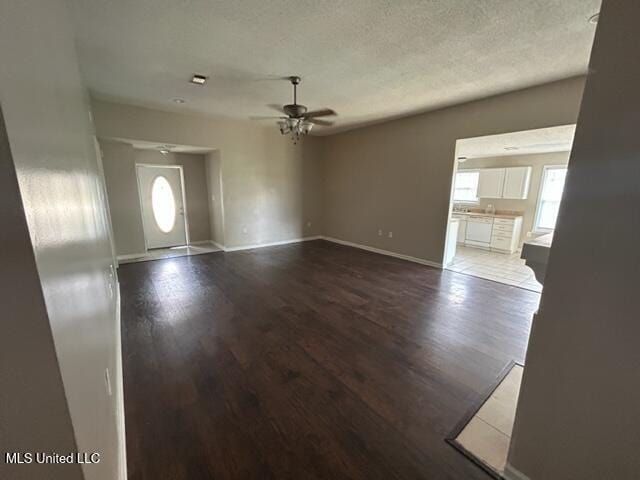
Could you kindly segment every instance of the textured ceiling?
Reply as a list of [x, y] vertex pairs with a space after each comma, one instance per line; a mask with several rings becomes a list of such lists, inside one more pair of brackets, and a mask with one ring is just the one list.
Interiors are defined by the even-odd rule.
[[[450, 0], [412, 1], [354, 0], [332, 1], [302, 0], [238, 0], [71, 0], [82, 70], [91, 91], [98, 97], [169, 110], [247, 119], [251, 116], [273, 114], [265, 105], [291, 103], [291, 89], [282, 76], [297, 74], [303, 77], [298, 100], [312, 109], [329, 107], [339, 112], [335, 127], [318, 129], [316, 133], [329, 133], [376, 121], [406, 115], [585, 73], [595, 28], [587, 19], [599, 10], [600, 0]], [[206, 86], [200, 87], [187, 83], [193, 72], [212, 76]], [[170, 100], [178, 96], [188, 102], [180, 106]]]
[[456, 144], [456, 154], [458, 158], [462, 157], [471, 158], [535, 154], [567, 151], [571, 150], [575, 131], [575, 125], [566, 125], [553, 127], [472, 138], [458, 140]]

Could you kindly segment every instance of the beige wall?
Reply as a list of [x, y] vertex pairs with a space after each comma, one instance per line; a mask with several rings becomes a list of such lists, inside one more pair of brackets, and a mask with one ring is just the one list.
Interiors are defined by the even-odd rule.
[[513, 199], [479, 199], [479, 204], [461, 204], [468, 207], [485, 209], [490, 203], [498, 210], [518, 211], [523, 213], [523, 222], [521, 242], [526, 241], [530, 232], [533, 239], [540, 234], [532, 234], [542, 173], [544, 165], [567, 165], [569, 157], [569, 152], [554, 153], [478, 158], [470, 159], [459, 165], [458, 170], [497, 167], [531, 166], [532, 170], [528, 198], [523, 200]]
[[[0, 438], [0, 452], [22, 452], [34, 449], [45, 451], [58, 450], [75, 451], [75, 440], [52, 336], [29, 235], [14, 166], [5, 132], [4, 121], [0, 115], [0, 216], [4, 227], [0, 231], [0, 265], [0, 302], [3, 307], [2, 325], [3, 333], [0, 337], [0, 416], [2, 420], [2, 434]], [[80, 468], [73, 465], [63, 466], [55, 473], [51, 467], [38, 466], [28, 467], [6, 465], [4, 457], [0, 462], [0, 478], [28, 479], [49, 474], [52, 479], [81, 479]]]
[[208, 191], [205, 155], [201, 154], [194, 154], [178, 153], [173, 155], [175, 164], [183, 167], [190, 240], [192, 242], [199, 242], [211, 240], [210, 218], [209, 207], [209, 195]]
[[[584, 79], [575, 78], [416, 116], [388, 122], [326, 137], [310, 137], [295, 147], [272, 126], [262, 127], [249, 122], [220, 121], [198, 116], [177, 114], [95, 100], [93, 104], [99, 133], [102, 137], [127, 138], [157, 142], [193, 145], [216, 150], [207, 161], [207, 171], [210, 236], [224, 237], [224, 246], [229, 248], [288, 240], [320, 234], [408, 255], [437, 263], [441, 263], [454, 166], [456, 139], [575, 123]], [[211, 188], [216, 185], [216, 174], [223, 181], [216, 200]], [[215, 219], [223, 218], [223, 225]]]
[[[2, 225], [12, 236], [12, 243], [2, 243], [4, 257], [0, 271], [3, 294], [24, 304], [3, 303], [1, 346], [0, 450], [69, 452], [75, 450], [101, 453], [101, 463], [82, 467], [86, 480], [113, 480], [119, 477], [119, 442], [117, 422], [121, 396], [119, 373], [119, 328], [116, 311], [116, 279], [111, 276], [113, 260], [105, 196], [87, 97], [80, 77], [66, 1], [61, 0], [22, 0], [18, 2], [0, 2], [0, 97], [32, 248], [24, 235], [20, 205], [14, 201], [2, 206]], [[43, 465], [7, 465], [0, 460], [0, 477], [15, 480], [82, 478], [81, 466]], [[14, 187], [5, 175], [10, 175], [6, 150], [2, 153], [3, 200]], [[111, 372], [113, 394], [109, 397], [105, 384], [105, 369]], [[38, 278], [34, 278], [34, 258]], [[7, 205], [16, 208], [7, 213]]]
[[183, 169], [190, 242], [197, 242], [210, 240], [208, 191], [205, 164], [205, 156], [201, 154], [171, 153], [164, 155], [156, 151], [135, 149], [127, 144], [105, 140], [100, 141], [103, 157], [103, 164], [117, 254], [121, 255], [140, 254], [146, 250], [136, 171], [136, 163], [142, 163], [164, 165], [181, 165]]
[[[455, 143], [458, 139], [575, 123], [582, 93], [584, 78], [575, 78], [487, 99], [321, 138], [324, 173], [324, 235], [383, 249], [438, 263], [442, 261], [454, 166]], [[387, 231], [393, 231], [393, 238], [388, 238]], [[386, 233], [378, 237], [379, 228]]]
[[94, 100], [93, 106], [98, 134], [103, 138], [125, 138], [171, 144], [190, 145], [218, 151], [222, 165], [225, 246], [229, 248], [289, 240], [320, 234], [320, 198], [319, 177], [321, 173], [312, 148], [315, 139], [305, 139], [301, 144], [293, 145], [289, 138], [281, 136], [273, 125], [265, 126], [247, 121], [214, 120], [203, 116], [177, 114], [144, 108]]
[[129, 145], [121, 143], [101, 141], [100, 143], [103, 156], [103, 165], [116, 249], [117, 255], [142, 254], [146, 251], [135, 164], [136, 160], [136, 151]]
[[629, 54], [640, 41], [640, 3], [635, 0], [603, 2], [591, 59], [589, 76], [579, 118], [558, 222], [550, 255], [539, 312], [533, 323], [508, 463], [533, 480], [590, 479], [637, 479], [640, 465], [638, 426], [640, 419], [640, 334], [638, 284], [640, 229], [640, 137], [637, 130], [640, 123], [640, 62], [630, 60]]
[[222, 164], [219, 151], [215, 151], [206, 155], [205, 161], [210, 208], [209, 209], [210, 217], [211, 239], [219, 246], [225, 246], [224, 225], [224, 212], [223, 197], [222, 174]]

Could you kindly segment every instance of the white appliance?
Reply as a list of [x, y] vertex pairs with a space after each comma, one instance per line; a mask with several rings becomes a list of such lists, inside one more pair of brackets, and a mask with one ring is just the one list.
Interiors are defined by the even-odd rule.
[[452, 214], [452, 218], [458, 220], [459, 224], [457, 236], [457, 244], [464, 244], [466, 237], [467, 215], [460, 215]]
[[489, 249], [491, 245], [492, 232], [493, 226], [493, 217], [470, 216], [467, 221], [466, 235], [465, 244], [481, 247]]
[[453, 217], [450, 221], [448, 227], [447, 240], [446, 249], [445, 247], [444, 265], [445, 267], [452, 262], [455, 256], [456, 252], [456, 247], [458, 234], [458, 230], [460, 222], [457, 218]]

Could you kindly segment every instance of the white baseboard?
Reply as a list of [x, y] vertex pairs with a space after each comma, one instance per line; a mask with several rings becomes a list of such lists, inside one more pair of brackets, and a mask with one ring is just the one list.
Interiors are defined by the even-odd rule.
[[144, 257], [147, 255], [147, 251], [142, 253], [130, 254], [118, 255], [117, 258], [118, 261], [133, 259], [137, 258]]
[[200, 245], [209, 246], [213, 245], [217, 248], [223, 249], [221, 246], [212, 240], [204, 240], [202, 241], [198, 241], [190, 242], [189, 245], [192, 246], [198, 246]]
[[442, 269], [443, 267], [441, 263], [439, 263], [411, 256], [378, 248], [360, 244], [325, 236], [320, 238], [331, 242], [353, 247], [380, 254], [402, 259], [416, 263]]
[[216, 242], [212, 240], [210, 242], [217, 248], [223, 251], [227, 250], [225, 249], [227, 248], [223, 245]]
[[530, 480], [529, 477], [524, 474], [514, 467], [507, 461], [505, 468], [503, 476], [508, 480]]
[[290, 244], [297, 243], [314, 240], [322, 239], [324, 237], [318, 236], [314, 236], [310, 237], [305, 237], [287, 240], [282, 241], [259, 244], [247, 245], [231, 247], [223, 247], [225, 252], [232, 252], [236, 251], [253, 249]]
[[[274, 242], [228, 247], [211, 240], [191, 242], [191, 245], [213, 245], [221, 250], [225, 252], [231, 252], [254, 249], [284, 245], [316, 240], [323, 240], [372, 252], [397, 258], [432, 267], [442, 269], [443, 265], [440, 263], [378, 248], [343, 240], [337, 238], [317, 235], [317, 236], [304, 237]], [[117, 256], [119, 261], [137, 258], [146, 256], [146, 252], [141, 254], [130, 254]]]
[[116, 377], [116, 420], [117, 424], [116, 426], [118, 437], [118, 466], [119, 480], [128, 480], [127, 470], [126, 440], [125, 421], [123, 383], [122, 341], [121, 330], [121, 305], [120, 286], [118, 281], [116, 284]]

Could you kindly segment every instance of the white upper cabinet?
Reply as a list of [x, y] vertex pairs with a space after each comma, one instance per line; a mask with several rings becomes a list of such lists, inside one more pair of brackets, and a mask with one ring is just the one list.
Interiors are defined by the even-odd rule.
[[478, 198], [501, 198], [503, 193], [505, 174], [505, 168], [486, 168], [480, 170], [478, 189]]
[[531, 175], [532, 167], [528, 166], [522, 167], [511, 167], [505, 169], [504, 187], [503, 190], [502, 198], [513, 199], [526, 199], [528, 195]]
[[494, 168], [486, 168], [480, 169], [477, 194], [478, 198], [495, 198], [518, 199], [527, 199], [531, 175], [532, 167], [528, 166], [522, 167]]

